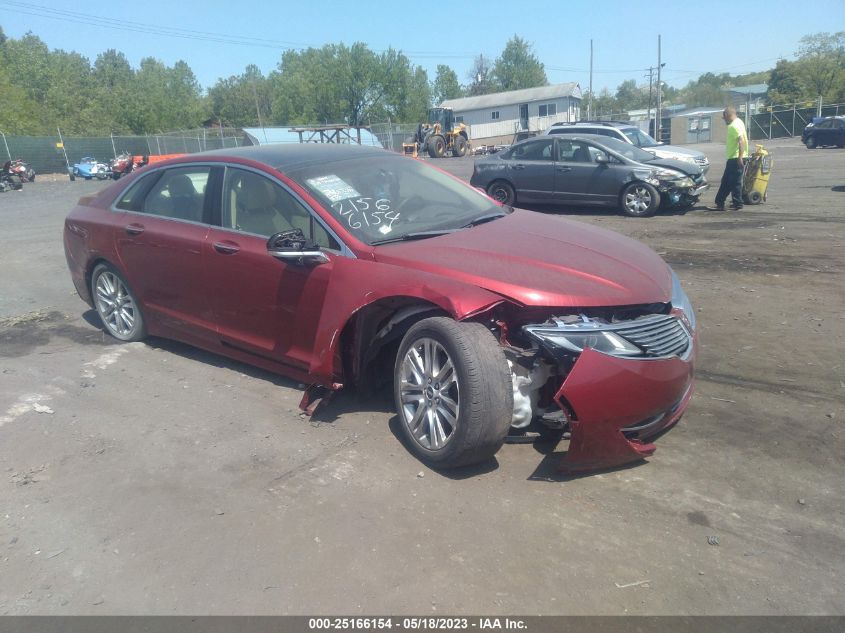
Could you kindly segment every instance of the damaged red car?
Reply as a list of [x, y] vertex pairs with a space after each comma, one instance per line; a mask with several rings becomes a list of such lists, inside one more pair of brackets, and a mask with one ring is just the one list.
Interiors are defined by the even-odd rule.
[[72, 279], [80, 296], [96, 309], [108, 333], [126, 342], [152, 335], [176, 339], [310, 384], [303, 405], [319, 391], [392, 389], [402, 432], [417, 458], [435, 467], [452, 468], [491, 459], [509, 435], [531, 429], [550, 437], [570, 439], [563, 466], [572, 471], [605, 468], [641, 459], [655, 450], [648, 441], [677, 422], [690, 400], [697, 343], [694, 311], [675, 274], [657, 254], [638, 242], [601, 228], [501, 205], [462, 182], [418, 160], [379, 149], [356, 146], [308, 144], [235, 149], [184, 156], [135, 172], [95, 195], [83, 198], [65, 220], [64, 245]]

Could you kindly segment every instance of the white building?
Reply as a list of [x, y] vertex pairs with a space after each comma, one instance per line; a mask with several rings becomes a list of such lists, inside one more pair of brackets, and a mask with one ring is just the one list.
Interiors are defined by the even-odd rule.
[[566, 83], [553, 85], [449, 100], [444, 101], [440, 106], [452, 108], [457, 122], [462, 122], [470, 126], [470, 137], [476, 143], [510, 142], [516, 132], [541, 132], [554, 123], [562, 121], [579, 121], [580, 105], [582, 96], [579, 83]]

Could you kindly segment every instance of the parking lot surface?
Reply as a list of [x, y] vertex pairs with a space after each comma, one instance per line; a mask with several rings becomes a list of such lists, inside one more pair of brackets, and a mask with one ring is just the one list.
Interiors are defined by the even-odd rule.
[[[767, 203], [738, 212], [708, 212], [724, 164], [723, 145], [700, 145], [713, 162], [702, 208], [645, 219], [629, 219], [608, 211], [544, 208], [540, 212], [608, 227], [648, 243], [675, 268], [697, 308], [701, 339], [697, 392], [681, 424], [658, 441], [657, 453], [644, 464], [575, 478], [560, 477], [554, 470], [564, 446], [505, 445], [492, 463], [443, 474], [420, 465], [400, 444], [390, 396], [362, 401], [343, 393], [313, 420], [298, 414], [301, 385], [183, 345], [158, 339], [121, 345], [103, 333], [96, 315], [76, 296], [63, 257], [61, 223], [77, 198], [103, 186], [98, 182], [40, 181], [0, 196], [3, 241], [0, 282], [0, 614], [843, 614], [845, 560], [845, 150], [807, 150], [794, 139], [767, 143], [775, 162]], [[472, 158], [436, 160], [437, 165], [468, 180]]]

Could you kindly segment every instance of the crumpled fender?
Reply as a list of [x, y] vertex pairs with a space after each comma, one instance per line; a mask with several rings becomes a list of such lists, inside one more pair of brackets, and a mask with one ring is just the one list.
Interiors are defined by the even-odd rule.
[[568, 451], [560, 464], [560, 470], [566, 472], [579, 472], [613, 467], [644, 459], [655, 451], [655, 446], [626, 438], [620, 429], [667, 410], [684, 397], [684, 401], [666, 426], [673, 424], [682, 414], [689, 400], [693, 378], [693, 359], [634, 360], [614, 357], [589, 349], [583, 351], [554, 398], [565, 411], [564, 400], [570, 405], [577, 418], [571, 425], [571, 437]]
[[333, 269], [326, 293], [333, 303], [331, 307], [322, 309], [315, 340], [314, 353], [309, 371], [315, 382], [331, 387], [337, 374], [335, 360], [341, 332], [348, 321], [357, 311], [374, 302], [389, 297], [411, 297], [427, 301], [438, 306], [458, 320], [462, 320], [481, 312], [504, 300], [502, 296], [486, 290], [433, 274], [396, 267], [369, 260], [338, 257], [333, 260]]

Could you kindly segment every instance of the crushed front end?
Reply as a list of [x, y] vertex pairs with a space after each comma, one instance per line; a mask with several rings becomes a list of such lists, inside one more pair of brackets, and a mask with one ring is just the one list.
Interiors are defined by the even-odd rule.
[[649, 305], [553, 311], [545, 315], [530, 313], [517, 316], [508, 324], [501, 320], [503, 346], [511, 368], [514, 388], [514, 428], [533, 427], [559, 437], [569, 436], [569, 448], [561, 465], [562, 471], [577, 472], [609, 468], [640, 460], [652, 454], [656, 448], [649, 441], [675, 424], [681, 417], [692, 395], [697, 344], [694, 312], [675, 275], [672, 302]]

